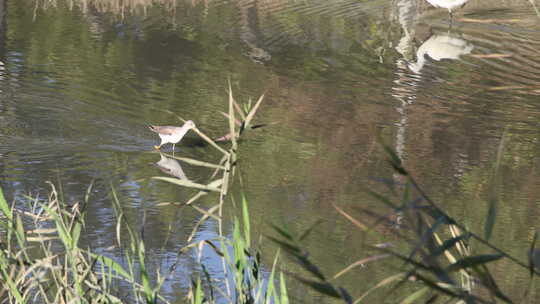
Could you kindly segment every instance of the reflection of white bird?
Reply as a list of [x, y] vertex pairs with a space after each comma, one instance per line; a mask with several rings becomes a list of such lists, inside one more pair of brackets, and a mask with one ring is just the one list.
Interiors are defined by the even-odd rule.
[[417, 62], [409, 64], [409, 68], [415, 73], [419, 73], [425, 64], [425, 55], [428, 55], [432, 60], [439, 61], [442, 59], [449, 59], [456, 60], [462, 55], [468, 54], [473, 50], [474, 46], [465, 40], [445, 34], [437, 34], [432, 36], [421, 45], [417, 51]]
[[452, 10], [457, 7], [462, 6], [469, 0], [425, 0], [428, 2], [432, 5], [436, 7], [440, 7], [448, 9], [451, 19], [452, 17]]
[[161, 159], [156, 163], [157, 167], [163, 172], [170, 175], [174, 176], [180, 179], [187, 180], [189, 180], [186, 176], [182, 169], [182, 168], [177, 160], [164, 156], [164, 154], [160, 153], [160, 155]]
[[[3, 62], [1, 60], [0, 63], [0, 80], [4, 80], [5, 70], [5, 66]], [[2, 92], [1, 89], [0, 92]]]
[[167, 143], [173, 143], [173, 154], [174, 150], [175, 144], [182, 140], [185, 134], [191, 129], [195, 128], [195, 125], [193, 121], [189, 120], [190, 121], [186, 121], [182, 127], [168, 126], [159, 126], [149, 125], [150, 130], [158, 134], [161, 140], [160, 146], [155, 146], [156, 149], [160, 149], [161, 146]]

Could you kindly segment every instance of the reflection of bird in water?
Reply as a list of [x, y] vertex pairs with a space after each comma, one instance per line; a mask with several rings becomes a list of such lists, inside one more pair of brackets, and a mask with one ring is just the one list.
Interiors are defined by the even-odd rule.
[[186, 176], [181, 167], [178, 161], [172, 158], [170, 158], [166, 157], [163, 153], [159, 153], [161, 158], [156, 164], [156, 165], [161, 171], [165, 173], [176, 177], [183, 180], [189, 180]]
[[161, 144], [158, 146], [153, 146], [157, 149], [160, 149], [163, 144], [169, 143], [173, 143], [173, 154], [174, 152], [175, 144], [181, 141], [185, 134], [191, 129], [195, 128], [195, 125], [193, 121], [189, 120], [190, 121], [186, 121], [182, 127], [168, 126], [159, 126], [149, 125], [150, 130], [157, 133], [161, 139]]
[[452, 10], [457, 7], [462, 6], [469, 0], [425, 0], [428, 2], [432, 5], [436, 7], [440, 7], [448, 9], [450, 17], [451, 18], [453, 17], [453, 13]]
[[465, 40], [457, 37], [453, 37], [447, 34], [434, 34], [417, 49], [417, 62], [409, 64], [409, 68], [415, 73], [419, 73], [425, 64], [425, 55], [428, 55], [432, 59], [438, 61], [445, 59], [457, 60], [462, 55], [468, 54], [473, 50], [474, 46]]

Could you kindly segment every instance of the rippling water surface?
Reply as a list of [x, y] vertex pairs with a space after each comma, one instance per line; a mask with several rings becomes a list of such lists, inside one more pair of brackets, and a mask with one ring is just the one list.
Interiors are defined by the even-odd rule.
[[[157, 205], [163, 202], [185, 202], [194, 192], [151, 179], [162, 174], [155, 164], [161, 157], [151, 147], [159, 142], [146, 124], [178, 124], [177, 116], [194, 120], [200, 129], [213, 136], [222, 136], [227, 125], [219, 111], [225, 110], [228, 78], [239, 101], [266, 96], [256, 122], [270, 124], [241, 142], [239, 170], [244, 185], [235, 190], [247, 193], [256, 234], [272, 234], [271, 222], [300, 233], [319, 220], [323, 220], [304, 243], [313, 258], [330, 277], [354, 261], [374, 253], [364, 250], [359, 231], [334, 210], [333, 203], [359, 218], [367, 217], [360, 209], [383, 210], [366, 192], [366, 188], [385, 190], [380, 180], [393, 180], [393, 173], [375, 139], [380, 132], [429, 194], [450, 213], [476, 229], [483, 229], [488, 202], [487, 185], [493, 181], [493, 170], [498, 151], [502, 151], [495, 189], [500, 204], [493, 242], [525, 261], [527, 245], [540, 221], [540, 17], [530, 1], [469, 1], [450, 25], [446, 10], [432, 8], [424, 1], [272, 0], [140, 1], [135, 5], [128, 1], [65, 1], [1, 0], [0, 55], [0, 182], [9, 199], [21, 200], [26, 194], [45, 196], [50, 187], [45, 182], [53, 182], [68, 202], [81, 201], [90, 182], [95, 184], [88, 212], [85, 241], [96, 250], [114, 257], [115, 219], [110, 196], [111, 184], [118, 192], [129, 219], [139, 226], [145, 213], [145, 239], [153, 268], [170, 266], [176, 251], [183, 246], [200, 214], [194, 209]], [[339, 284], [360, 294], [393, 272], [373, 264], [339, 278]], [[175, 277], [163, 287], [170, 301], [181, 301], [197, 256], [185, 255]], [[192, 132], [175, 153], [188, 157], [217, 162], [221, 155], [200, 143]], [[509, 264], [500, 263], [492, 270], [502, 276], [501, 288], [517, 298], [526, 279]], [[292, 281], [290, 293], [296, 303], [331, 303]], [[212, 172], [184, 164], [181, 169], [190, 180], [205, 181]], [[197, 239], [213, 238], [218, 228], [210, 221], [198, 230]], [[269, 266], [276, 248], [266, 240], [262, 244], [268, 254], [265, 261]], [[530, 303], [540, 302], [540, 291], [532, 290]], [[393, 241], [383, 232], [377, 242]], [[212, 271], [212, 257], [206, 257]], [[216, 200], [209, 196], [203, 204]], [[374, 296], [372, 303], [383, 301]]]

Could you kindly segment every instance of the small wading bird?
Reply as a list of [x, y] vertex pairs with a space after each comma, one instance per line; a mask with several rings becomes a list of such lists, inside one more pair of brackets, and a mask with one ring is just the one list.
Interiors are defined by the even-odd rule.
[[173, 152], [174, 154], [175, 144], [181, 141], [182, 139], [189, 130], [195, 128], [195, 125], [193, 121], [189, 120], [190, 121], [186, 121], [182, 127], [168, 126], [159, 126], [149, 125], [150, 130], [158, 134], [161, 140], [160, 146], [155, 146], [153, 147], [159, 150], [161, 146], [167, 143], [173, 143]]
[[457, 7], [464, 6], [465, 4], [468, 0], [425, 0], [428, 2], [433, 6], [438, 7], [440, 7], [448, 9], [450, 17], [451, 20], [453, 16], [453, 14], [452, 10]]

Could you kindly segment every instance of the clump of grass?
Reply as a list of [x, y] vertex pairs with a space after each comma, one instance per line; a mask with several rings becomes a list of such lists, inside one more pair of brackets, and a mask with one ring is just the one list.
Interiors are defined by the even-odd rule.
[[[288, 303], [284, 276], [280, 273], [279, 288], [275, 285], [275, 272], [278, 256], [276, 255], [271, 273], [267, 279], [263, 275], [260, 252], [252, 248], [247, 201], [243, 197], [242, 204], [243, 224], [236, 217], [234, 220], [232, 238], [225, 237], [222, 221], [225, 203], [234, 178], [237, 164], [237, 155], [240, 139], [246, 131], [258, 128], [264, 125], [254, 125], [253, 120], [264, 98], [264, 94], [253, 104], [251, 100], [241, 106], [233, 97], [232, 90], [229, 81], [228, 112], [220, 112], [227, 118], [228, 126], [227, 134], [215, 140], [197, 128], [193, 130], [211, 146], [222, 153], [222, 159], [217, 163], [213, 163], [181, 157], [167, 156], [190, 164], [215, 169], [208, 182], [200, 184], [184, 179], [158, 176], [153, 179], [169, 182], [181, 186], [200, 190], [179, 207], [190, 206], [202, 214], [187, 240], [188, 244], [185, 248], [197, 248], [200, 252], [205, 247], [209, 247], [220, 257], [222, 266], [222, 279], [214, 278], [203, 268], [204, 277], [194, 278], [189, 298], [193, 303], [218, 303], [215, 294], [219, 294], [230, 303]], [[218, 222], [218, 239], [192, 242], [199, 227], [206, 221], [211, 219]], [[212, 193], [218, 193], [216, 205], [204, 209], [196, 204], [201, 197]], [[222, 147], [215, 142], [226, 142], [227, 147]], [[206, 283], [207, 289], [203, 288], [203, 283]], [[186, 121], [179, 117], [180, 121]]]
[[[136, 303], [157, 303], [158, 299], [167, 302], [158, 292], [164, 281], [161, 277], [154, 286], [150, 283], [148, 271], [145, 267], [145, 254], [144, 245], [126, 222], [113, 190], [115, 206], [118, 216], [117, 232], [123, 229], [128, 231], [128, 245], [124, 251], [127, 262], [127, 269], [112, 259], [95, 253], [89, 249], [81, 248], [79, 242], [84, 225], [84, 210], [89, 202], [90, 186], [83, 203], [68, 205], [61, 201], [54, 186], [51, 184], [51, 193], [45, 201], [29, 197], [26, 208], [15, 208], [14, 204], [8, 205], [0, 188], [0, 211], [6, 220], [2, 221], [4, 232], [1, 239], [2, 249], [0, 253], [0, 278], [5, 284], [0, 284], [0, 303], [122, 303], [124, 299], [117, 296], [118, 291], [115, 287], [120, 282], [129, 288]], [[117, 233], [117, 240], [121, 244], [121, 234]]]
[[268, 276], [264, 275], [261, 260], [261, 252], [253, 248], [251, 244], [249, 216], [246, 198], [242, 199], [242, 221], [235, 217], [233, 227], [232, 238], [219, 237], [220, 247], [209, 245], [222, 260], [226, 266], [224, 275], [225, 284], [214, 284], [220, 279], [214, 280], [203, 266], [204, 279], [208, 287], [206, 291], [204, 290], [201, 277], [197, 277], [194, 281], [188, 298], [194, 303], [200, 304], [205, 303], [220, 303], [220, 299], [216, 299], [215, 294], [220, 294], [225, 298], [227, 303], [235, 303], [288, 304], [288, 297], [284, 275], [279, 273], [279, 280], [275, 279], [279, 252], [275, 257], [271, 272]]
[[[69, 206], [61, 202], [52, 183], [51, 195], [44, 201], [34, 198], [28, 200], [28, 208], [18, 209], [13, 205], [8, 205], [0, 188], [0, 210], [5, 220], [1, 222], [3, 230], [0, 255], [0, 303], [24, 303], [28, 302], [51, 303], [169, 303], [160, 293], [161, 287], [173, 274], [178, 261], [173, 264], [168, 273], [162, 275], [156, 270], [146, 268], [146, 255], [144, 242], [127, 221], [116, 192], [112, 190], [113, 204], [117, 217], [116, 240], [124, 255], [125, 266], [110, 258], [80, 247], [79, 240], [84, 224], [84, 207], [88, 202], [88, 196], [84, 203]], [[193, 303], [223, 303], [224, 298], [229, 303], [288, 303], [284, 277], [275, 280], [278, 255], [276, 255], [270, 275], [265, 275], [261, 263], [261, 253], [251, 246], [250, 228], [247, 201], [242, 199], [242, 223], [235, 217], [232, 238], [221, 236], [215, 240], [206, 240], [196, 243], [191, 243], [180, 250], [178, 256], [190, 249], [202, 244], [210, 247], [222, 258], [226, 268], [221, 284], [207, 272], [204, 265], [200, 265], [206, 275], [202, 278], [198, 276], [186, 298]], [[231, 283], [232, 289], [228, 291], [222, 287], [224, 281]], [[119, 297], [118, 283], [124, 286], [123, 298]], [[150, 279], [150, 272], [155, 272], [158, 277], [154, 282]], [[23, 217], [31, 220], [29, 223], [23, 221]], [[276, 282], [280, 283], [278, 288]]]
[[87, 204], [91, 186], [89, 188], [84, 202], [68, 205], [61, 201], [55, 187], [51, 184], [52, 191], [45, 202], [37, 198], [28, 197], [26, 209], [18, 209], [13, 205], [8, 205], [0, 188], [0, 210], [5, 220], [1, 221], [4, 229], [1, 240], [2, 247], [0, 253], [0, 273], [1, 281], [6, 283], [0, 285], [0, 302], [19, 303], [33, 302], [46, 303], [87, 303], [98, 301], [115, 303], [121, 301], [110, 293], [110, 280], [106, 279], [96, 268], [102, 258], [78, 246], [82, 230], [84, 226], [84, 208]]

